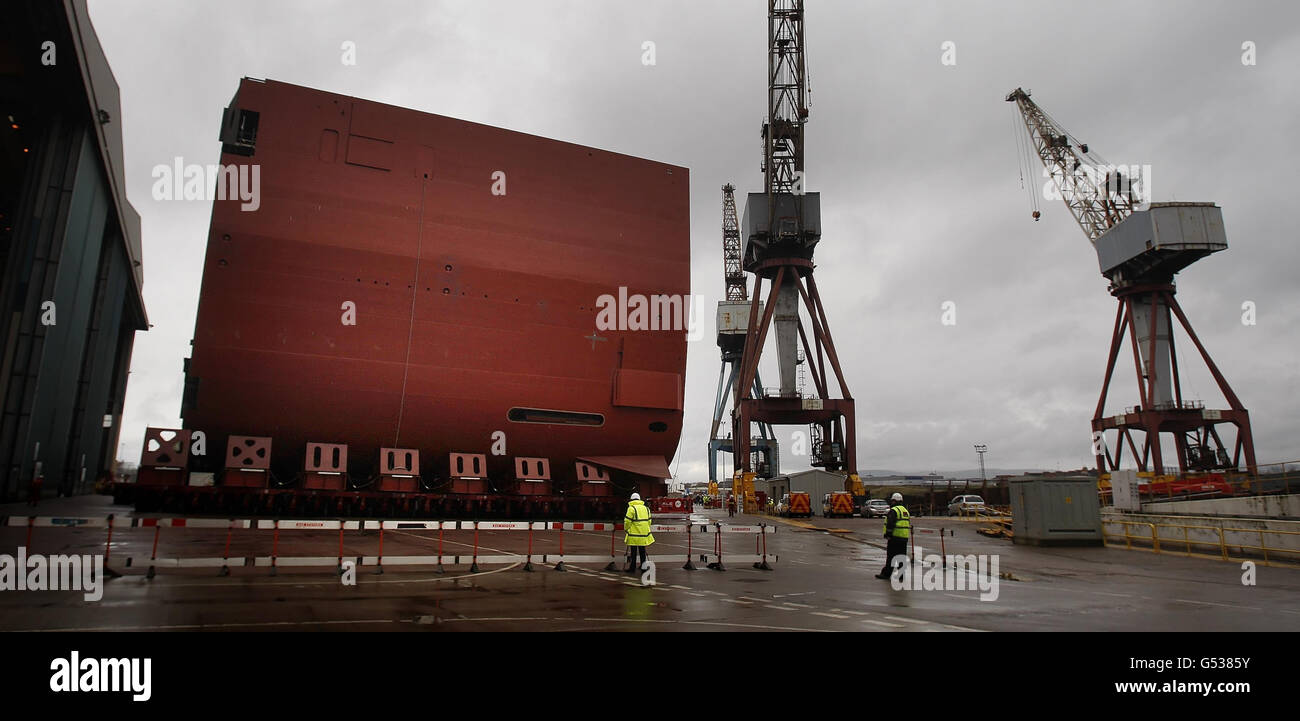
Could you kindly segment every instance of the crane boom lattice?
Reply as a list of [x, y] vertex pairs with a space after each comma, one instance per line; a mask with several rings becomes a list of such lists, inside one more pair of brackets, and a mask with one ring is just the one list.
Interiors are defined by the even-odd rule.
[[769, 0], [769, 84], [768, 119], [763, 128], [765, 193], [793, 192], [804, 169], [804, 126], [808, 116], [803, 5], [802, 0]]
[[723, 224], [722, 229], [723, 239], [724, 277], [726, 288], [726, 301], [748, 301], [747, 282], [742, 266], [739, 224], [734, 196], [735, 186], [729, 183], [723, 186]]
[[1095, 242], [1099, 237], [1134, 211], [1134, 179], [1107, 165], [1088, 149], [1087, 144], [1079, 143], [1032, 100], [1025, 90], [1018, 88], [1005, 98], [1017, 104], [1034, 149], [1066, 205], [1090, 241]]

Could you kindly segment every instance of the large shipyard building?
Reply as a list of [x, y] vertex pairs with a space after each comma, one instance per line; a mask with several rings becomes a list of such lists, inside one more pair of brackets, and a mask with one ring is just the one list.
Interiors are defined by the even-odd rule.
[[0, 502], [25, 497], [34, 477], [43, 477], [43, 495], [84, 492], [113, 464], [134, 333], [148, 327], [142, 297], [140, 219], [126, 198], [119, 89], [92, 27], [84, 0], [6, 2], [0, 33], [0, 199], [0, 399]]

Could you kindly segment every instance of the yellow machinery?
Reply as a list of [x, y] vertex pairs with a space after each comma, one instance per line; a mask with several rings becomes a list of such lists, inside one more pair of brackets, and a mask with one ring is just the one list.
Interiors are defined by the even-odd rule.
[[757, 499], [754, 488], [755, 473], [743, 473], [737, 470], [733, 477], [733, 494], [743, 506], [737, 506], [747, 513], [754, 513], [758, 511]]
[[866, 495], [864, 486], [858, 474], [855, 472], [849, 474], [846, 480], [845, 490], [855, 497], [860, 497]]

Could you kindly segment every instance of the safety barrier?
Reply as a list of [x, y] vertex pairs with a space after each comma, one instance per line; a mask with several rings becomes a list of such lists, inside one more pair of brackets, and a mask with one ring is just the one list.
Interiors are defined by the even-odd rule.
[[921, 557], [917, 550], [918, 545], [924, 535], [926, 542], [934, 540], [937, 535], [939, 557], [944, 560], [944, 567], [947, 567], [948, 558], [947, 549], [947, 539], [955, 536], [955, 531], [942, 527], [937, 529], [931, 528], [921, 528], [913, 527], [910, 532], [907, 554], [909, 558], [918, 561]]
[[[569, 563], [607, 563], [605, 570], [618, 570], [621, 522], [358, 520], [314, 520], [173, 518], [132, 518], [116, 520], [112, 515], [102, 518], [0, 517], [0, 526], [27, 528], [25, 545], [30, 550], [35, 528], [106, 529], [103, 557], [106, 569], [112, 560], [120, 568], [139, 567], [147, 563], [146, 578], [154, 578], [158, 569], [189, 568], [219, 568], [220, 575], [229, 575], [231, 567], [267, 567], [271, 576], [286, 567], [333, 567], [342, 574], [348, 561], [359, 567], [373, 567], [375, 573], [383, 573], [386, 566], [436, 566], [438, 573], [445, 573], [444, 565], [469, 565], [471, 574], [480, 572], [480, 564], [522, 564], [523, 571], [534, 571], [534, 563], [553, 565], [553, 570], [564, 572]], [[651, 524], [652, 534], [686, 533], [687, 547], [685, 554], [655, 554], [647, 557], [658, 565], [684, 561], [683, 570], [695, 570], [694, 560], [705, 561], [710, 569], [724, 571], [724, 535], [755, 534], [755, 554], [733, 554], [726, 557], [731, 561], [752, 562], [754, 568], [769, 570], [778, 557], [767, 550], [766, 535], [776, 532], [774, 525], [731, 525], [718, 523]], [[225, 530], [222, 556], [194, 557], [159, 557], [158, 552], [163, 528]], [[329, 556], [280, 556], [281, 531], [338, 531], [337, 553]], [[384, 555], [385, 533], [393, 531], [437, 531], [438, 552], [434, 555]], [[114, 530], [153, 528], [152, 543], [148, 557], [129, 555], [115, 559], [111, 557]], [[480, 554], [479, 533], [484, 532], [527, 532], [527, 553]], [[574, 533], [610, 533], [609, 555], [565, 555], [565, 532]], [[231, 556], [231, 549], [236, 531], [272, 531], [270, 555]], [[345, 531], [377, 531], [377, 552], [372, 555], [345, 554]], [[472, 532], [472, 553], [448, 554], [443, 551], [446, 531]], [[534, 553], [534, 539], [539, 532], [555, 533], [559, 553]], [[697, 534], [713, 535], [713, 552], [696, 555], [693, 538]]]
[[[1112, 539], [1122, 539], [1124, 549], [1150, 550], [1154, 552], [1238, 562], [1244, 560], [1261, 560], [1264, 566], [1278, 565], [1293, 566], [1300, 561], [1300, 531], [1273, 530], [1262, 528], [1231, 528], [1219, 526], [1105, 519], [1103, 523], [1103, 539], [1108, 547], [1120, 547], [1119, 541], [1112, 543]], [[1265, 539], [1271, 536], [1294, 538], [1298, 547], [1288, 548], [1268, 544]], [[1111, 533], [1106, 527], [1115, 525], [1123, 526], [1123, 534]], [[1160, 529], [1175, 529], [1181, 533], [1166, 534]], [[1228, 549], [1236, 549], [1238, 557], [1233, 559]], [[1138, 534], [1130, 531], [1135, 527], [1146, 529]], [[1258, 540], [1258, 544], [1245, 542], [1252, 537]], [[1195, 549], [1213, 549], [1218, 552], [1210, 553]]]

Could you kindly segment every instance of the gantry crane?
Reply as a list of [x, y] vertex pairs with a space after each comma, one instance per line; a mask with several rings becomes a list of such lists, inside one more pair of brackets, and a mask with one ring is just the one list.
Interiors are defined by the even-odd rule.
[[[746, 339], [749, 305], [746, 277], [741, 264], [741, 245], [733, 185], [727, 183], [723, 188], [723, 221], [722, 226], [725, 292], [725, 300], [719, 302], [717, 320], [717, 343], [721, 353], [721, 364], [709, 444], [709, 476], [711, 492], [716, 492], [718, 457], [720, 451], [734, 454], [734, 444], [731, 436], [721, 438], [722, 420], [733, 397], [741, 355]], [[779, 445], [769, 423], [757, 423], [759, 435], [750, 439], [752, 466], [759, 478], [770, 478], [780, 474]], [[756, 375], [749, 395], [762, 394], [761, 378]]]
[[[741, 257], [743, 267], [756, 278], [745, 321], [746, 330], [739, 365], [739, 378], [733, 389], [734, 480], [748, 496], [752, 491], [750, 423], [817, 424], [822, 441], [815, 447], [809, 464], [846, 472], [846, 489], [860, 496], [863, 490], [857, 472], [853, 398], [849, 393], [813, 275], [813, 252], [821, 237], [819, 193], [807, 192], [804, 186], [804, 129], [809, 117], [803, 0], [768, 0], [768, 114], [762, 126], [764, 192], [748, 194], [745, 207], [744, 242]], [[768, 331], [775, 325], [780, 388], [764, 390], [756, 379]], [[815, 397], [804, 398], [796, 386], [799, 345], [816, 389]], [[834, 397], [827, 381], [826, 364], [833, 368], [840, 398]], [[806, 332], [800, 301], [807, 312], [811, 332]], [[765, 306], [761, 301], [765, 279], [770, 285]], [[758, 394], [749, 398], [751, 386]]]
[[[1041, 161], [1055, 188], [1096, 250], [1102, 274], [1109, 280], [1109, 292], [1119, 301], [1103, 385], [1092, 423], [1094, 449], [1099, 474], [1118, 469], [1127, 446], [1141, 472], [1165, 473], [1161, 434], [1172, 434], [1180, 472], [1237, 469], [1244, 462], [1247, 473], [1255, 474], [1256, 464], [1248, 414], [1198, 338], [1176, 300], [1174, 274], [1203, 257], [1227, 248], [1221, 209], [1213, 203], [1148, 203], [1143, 209], [1142, 174], [1107, 164], [1071, 135], [1033, 101], [1025, 90], [1018, 88], [1005, 98], [1016, 104], [1027, 132], [1029, 148]], [[1202, 401], [1184, 399], [1172, 329], [1175, 316], [1214, 379], [1229, 409], [1207, 409]], [[1104, 415], [1110, 383], [1126, 332], [1133, 348], [1140, 404], [1114, 415]], [[1231, 455], [1217, 430], [1222, 423], [1237, 428]]]

